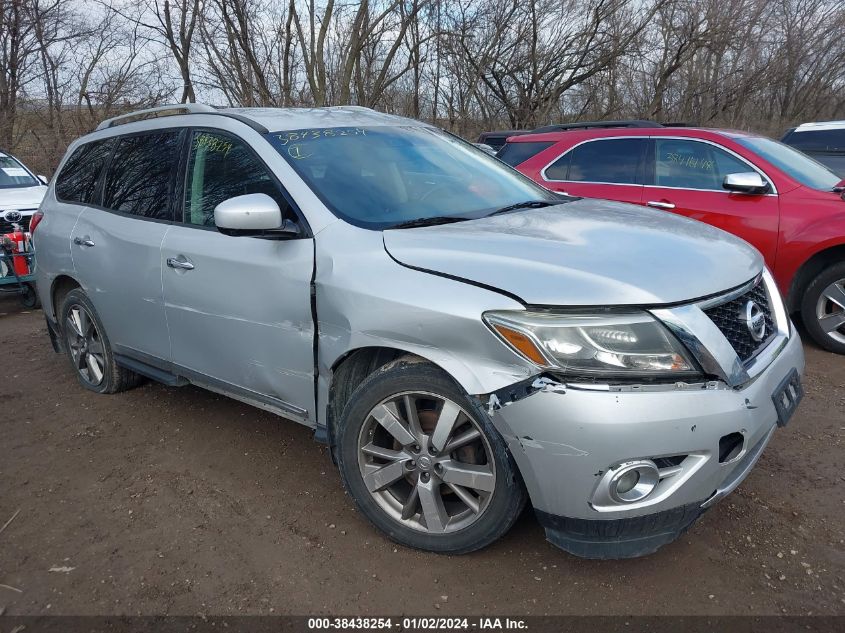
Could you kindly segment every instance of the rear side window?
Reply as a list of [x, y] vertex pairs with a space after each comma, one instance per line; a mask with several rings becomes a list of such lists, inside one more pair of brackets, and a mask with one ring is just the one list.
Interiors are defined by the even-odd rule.
[[521, 164], [536, 155], [552, 146], [553, 142], [509, 142], [502, 147], [497, 154], [498, 158], [507, 164], [515, 167]]
[[577, 146], [559, 159], [546, 170], [546, 178], [550, 180], [563, 180], [567, 181], [624, 184], [642, 184], [642, 158], [647, 139], [635, 138], [590, 141]]
[[785, 143], [803, 151], [830, 152], [845, 152], [845, 128], [841, 129], [816, 130], [802, 131], [792, 131], [784, 140]]
[[219, 132], [197, 131], [193, 133], [186, 177], [185, 202], [182, 219], [187, 224], [214, 227], [214, 208], [220, 203], [230, 198], [246, 194], [263, 193], [268, 195], [278, 203], [284, 215], [290, 216], [287, 203], [267, 168], [241, 140]]
[[95, 197], [98, 179], [109, 153], [111, 144], [109, 141], [93, 141], [77, 148], [68, 159], [57, 177], [55, 187], [57, 198], [62, 201], [76, 203], [97, 204]]
[[119, 139], [106, 173], [103, 195], [103, 207], [151, 219], [171, 220], [172, 199], [181, 146], [182, 133], [178, 130], [167, 130], [161, 132], [123, 137]]

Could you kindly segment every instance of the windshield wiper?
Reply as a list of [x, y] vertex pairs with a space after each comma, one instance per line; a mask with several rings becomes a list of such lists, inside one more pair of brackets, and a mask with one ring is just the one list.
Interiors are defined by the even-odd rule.
[[419, 218], [399, 223], [388, 227], [388, 229], [398, 229], [431, 226], [458, 222], [473, 219], [471, 218], [456, 216], [432, 216], [434, 217]]
[[521, 209], [532, 208], [541, 208], [554, 205], [560, 203], [540, 200], [535, 200], [531, 201], [526, 201], [506, 206], [498, 209], [487, 215], [491, 216]]

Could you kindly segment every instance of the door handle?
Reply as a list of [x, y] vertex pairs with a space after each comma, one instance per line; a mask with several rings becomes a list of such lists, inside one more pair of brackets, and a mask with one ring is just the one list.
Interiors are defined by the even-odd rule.
[[173, 258], [168, 258], [166, 262], [169, 267], [176, 269], [193, 270], [195, 266], [191, 262], [184, 258], [185, 257], [180, 255], [181, 259]]
[[84, 237], [75, 237], [73, 240], [74, 244], [81, 246], [88, 247], [94, 247], [95, 245], [94, 241], [88, 236]]
[[675, 208], [675, 204], [668, 202], [652, 201], [647, 202], [647, 206], [660, 209], [671, 210]]

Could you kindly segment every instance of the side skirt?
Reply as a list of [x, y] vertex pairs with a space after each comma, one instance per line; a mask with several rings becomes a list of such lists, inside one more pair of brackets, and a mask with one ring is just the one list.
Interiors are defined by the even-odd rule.
[[128, 348], [115, 346], [115, 360], [117, 364], [168, 386], [183, 386], [191, 384], [271, 412], [309, 427], [315, 427], [314, 422], [309, 419], [308, 411], [278, 398], [255, 392], [160, 359]]

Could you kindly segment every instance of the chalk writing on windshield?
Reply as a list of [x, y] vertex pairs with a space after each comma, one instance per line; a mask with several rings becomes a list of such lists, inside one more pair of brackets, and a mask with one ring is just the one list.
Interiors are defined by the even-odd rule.
[[303, 159], [308, 158], [314, 154], [303, 150], [302, 144], [294, 143], [287, 145], [287, 152], [289, 156], [294, 159], [299, 160]]
[[362, 136], [366, 135], [366, 130], [361, 128], [316, 128], [312, 129], [308, 129], [282, 132], [275, 135], [282, 146], [288, 145], [290, 143], [299, 143], [323, 139], [350, 136]]

